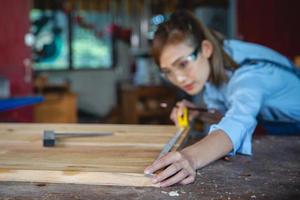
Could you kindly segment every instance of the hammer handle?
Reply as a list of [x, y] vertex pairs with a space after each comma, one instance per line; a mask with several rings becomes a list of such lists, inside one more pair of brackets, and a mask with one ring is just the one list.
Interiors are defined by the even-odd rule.
[[56, 136], [64, 136], [69, 137], [67, 136], [74, 137], [88, 137], [103, 136], [109, 136], [114, 134], [111, 132], [102, 132], [100, 133], [55, 133]]

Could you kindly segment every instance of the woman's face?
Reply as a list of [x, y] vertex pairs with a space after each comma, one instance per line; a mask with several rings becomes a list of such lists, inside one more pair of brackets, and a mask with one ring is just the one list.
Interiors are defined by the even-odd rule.
[[190, 95], [194, 95], [198, 93], [203, 89], [204, 85], [208, 79], [210, 72], [210, 68], [209, 59], [211, 55], [213, 50], [212, 45], [209, 41], [205, 40], [201, 43], [201, 47], [193, 47], [184, 42], [176, 44], [170, 44], [164, 47], [160, 59], [160, 68], [165, 77], [175, 85], [183, 90]]

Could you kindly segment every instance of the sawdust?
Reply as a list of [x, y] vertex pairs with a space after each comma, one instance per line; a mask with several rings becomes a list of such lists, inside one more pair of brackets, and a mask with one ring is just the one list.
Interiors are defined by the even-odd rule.
[[175, 191], [171, 191], [167, 194], [172, 197], [177, 196], [179, 196], [179, 194], [177, 190]]
[[[173, 197], [179, 196], [179, 194], [178, 190], [174, 190], [176, 191], [171, 191], [169, 192], [165, 191], [161, 191], [161, 193], [166, 194], [167, 194], [172, 197]], [[184, 194], [186, 192], [182, 191], [180, 192]]]

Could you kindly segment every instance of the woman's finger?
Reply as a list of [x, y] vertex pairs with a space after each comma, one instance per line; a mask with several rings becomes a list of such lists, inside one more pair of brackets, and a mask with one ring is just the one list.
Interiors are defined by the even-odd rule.
[[195, 175], [191, 175], [187, 177], [180, 182], [180, 184], [184, 185], [189, 184], [195, 181]]
[[179, 152], [173, 152], [169, 153], [155, 161], [154, 162], [152, 165], [145, 168], [144, 173], [147, 174], [151, 174], [158, 170], [166, 167], [172, 163], [173, 163], [180, 159], [181, 155]]
[[183, 114], [183, 109], [186, 107], [184, 103], [182, 102], [184, 101], [180, 101], [179, 103], [178, 101], [176, 105], [177, 109], [177, 114], [176, 112], [177, 115], [175, 116], [182, 116]]
[[182, 167], [179, 162], [176, 162], [172, 164], [163, 171], [157, 175], [154, 179], [155, 181], [154, 183], [160, 182], [170, 177], [175, 174], [179, 171], [182, 170]]
[[168, 179], [160, 183], [160, 187], [167, 187], [175, 184], [180, 182], [186, 178], [188, 175], [189, 177], [189, 173], [184, 169], [181, 170], [176, 174]]
[[178, 121], [177, 120], [177, 108], [175, 108], [177, 107], [173, 108], [170, 115], [170, 119], [173, 121], [176, 126], [177, 126]]

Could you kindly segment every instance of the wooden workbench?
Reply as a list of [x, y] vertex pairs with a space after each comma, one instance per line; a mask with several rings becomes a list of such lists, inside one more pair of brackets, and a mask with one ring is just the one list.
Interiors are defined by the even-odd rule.
[[[98, 185], [139, 186], [157, 186], [152, 184], [150, 178], [144, 175], [144, 171], [145, 167], [151, 164], [159, 155], [161, 151], [168, 142], [175, 134], [179, 136], [171, 146], [171, 150], [176, 150], [187, 136], [188, 129], [184, 129], [180, 130], [174, 126], [152, 125], [153, 126], [139, 125], [81, 124], [32, 124], [0, 123], [0, 182], [7, 181], [39, 182], [54, 183], [66, 183]], [[52, 130], [55, 141], [55, 145], [50, 147], [43, 146], [44, 130]], [[101, 133], [107, 136], [99, 136]]]
[[0, 182], [0, 199], [93, 199], [195, 199], [208, 200], [215, 199], [254, 199], [276, 199], [280, 200], [287, 199], [300, 199], [300, 137], [292, 136], [283, 137], [281, 136], [263, 136], [255, 138], [253, 143], [254, 153], [253, 157], [241, 156], [239, 155], [231, 159], [222, 159], [198, 171], [196, 181], [192, 184], [184, 186], [175, 186], [167, 188], [141, 187], [107, 186], [100, 186], [67, 184], [32, 183], [8, 182]]

